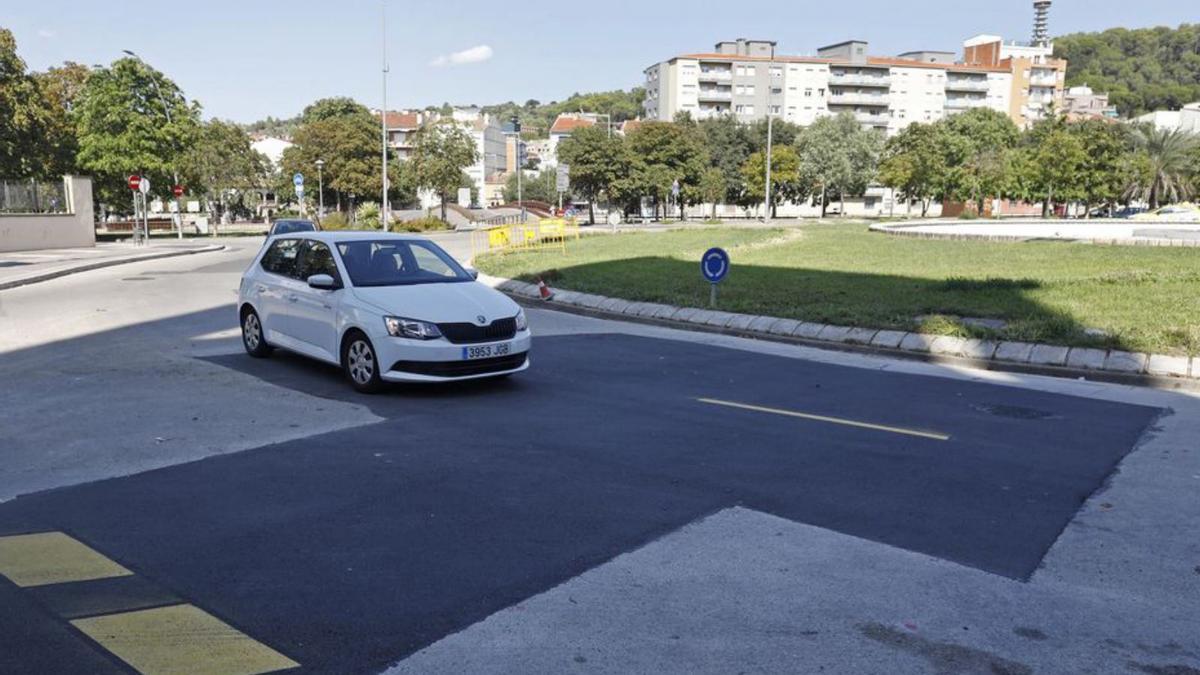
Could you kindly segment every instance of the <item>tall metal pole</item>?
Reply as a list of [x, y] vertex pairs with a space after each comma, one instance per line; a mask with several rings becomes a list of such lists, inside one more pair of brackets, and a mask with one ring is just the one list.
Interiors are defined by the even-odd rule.
[[522, 186], [522, 180], [523, 168], [521, 165], [521, 134], [519, 122], [515, 128], [516, 134], [517, 169], [518, 195], [518, 202], [520, 209], [520, 215], [522, 224], [526, 222], [526, 211], [523, 203]]
[[773, 128], [773, 119], [771, 106], [773, 89], [773, 61], [768, 63], [768, 89], [766, 113], [768, 123], [766, 153], [765, 192], [765, 209], [763, 223], [769, 223], [771, 219], [771, 193], [772, 189], [771, 180], [772, 156]]
[[381, 156], [382, 192], [380, 209], [381, 227], [382, 231], [388, 231], [389, 227], [388, 182], [387, 119], [387, 77], [389, 70], [388, 66], [386, 45], [387, 37], [386, 10], [386, 1], [382, 1], [381, 5], [382, 31], [382, 98], [381, 121]]

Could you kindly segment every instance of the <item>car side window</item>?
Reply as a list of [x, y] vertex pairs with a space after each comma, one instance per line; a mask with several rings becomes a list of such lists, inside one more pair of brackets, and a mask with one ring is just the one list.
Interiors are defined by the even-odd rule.
[[420, 246], [410, 246], [412, 254], [418, 268], [423, 271], [447, 277], [456, 277], [457, 273], [446, 263], [430, 250]]
[[297, 268], [296, 278], [306, 281], [311, 276], [321, 274], [328, 275], [336, 280], [340, 279], [336, 263], [329, 247], [321, 242], [309, 240], [301, 255], [300, 262]]
[[273, 242], [268, 250], [264, 255], [261, 262], [261, 267], [268, 272], [285, 276], [290, 276], [293, 272], [300, 249], [301, 239], [280, 239]]

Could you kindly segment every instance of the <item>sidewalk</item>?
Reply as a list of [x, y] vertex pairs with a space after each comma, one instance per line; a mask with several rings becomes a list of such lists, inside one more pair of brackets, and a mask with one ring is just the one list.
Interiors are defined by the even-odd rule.
[[79, 272], [134, 262], [222, 250], [225, 246], [208, 242], [193, 242], [185, 241], [153, 242], [144, 246], [136, 246], [126, 243], [100, 243], [91, 248], [52, 249], [14, 252], [0, 252], [0, 290], [8, 289], [52, 279]]

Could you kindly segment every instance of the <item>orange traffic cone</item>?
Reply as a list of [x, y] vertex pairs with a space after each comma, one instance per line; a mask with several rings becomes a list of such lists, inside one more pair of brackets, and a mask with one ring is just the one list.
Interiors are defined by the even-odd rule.
[[538, 288], [540, 296], [543, 301], [549, 301], [553, 299], [553, 293], [549, 287], [545, 284], [544, 280], [539, 277], [538, 280]]

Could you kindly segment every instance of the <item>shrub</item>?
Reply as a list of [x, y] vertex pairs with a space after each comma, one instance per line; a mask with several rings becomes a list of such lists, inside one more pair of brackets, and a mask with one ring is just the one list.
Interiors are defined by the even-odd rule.
[[422, 232], [446, 230], [451, 229], [450, 224], [434, 216], [427, 216], [417, 219], [397, 222], [399, 229], [409, 232]]
[[324, 230], [345, 230], [350, 229], [351, 225], [350, 221], [346, 214], [342, 212], [336, 212], [328, 214], [320, 220], [320, 227]]
[[380, 229], [380, 212], [379, 205], [374, 202], [363, 202], [355, 209], [355, 229], [364, 230], [376, 230]]

